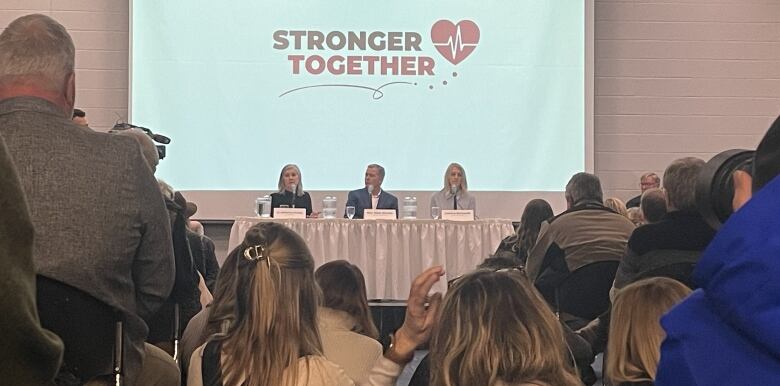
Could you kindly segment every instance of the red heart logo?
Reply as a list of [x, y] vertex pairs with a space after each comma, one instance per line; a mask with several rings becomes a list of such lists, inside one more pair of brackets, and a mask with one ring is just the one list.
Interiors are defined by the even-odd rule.
[[463, 20], [455, 24], [448, 20], [443, 19], [438, 21], [432, 26], [431, 33], [431, 38], [435, 47], [444, 58], [456, 65], [462, 61], [472, 53], [479, 41], [480, 33], [478, 26], [472, 20]]

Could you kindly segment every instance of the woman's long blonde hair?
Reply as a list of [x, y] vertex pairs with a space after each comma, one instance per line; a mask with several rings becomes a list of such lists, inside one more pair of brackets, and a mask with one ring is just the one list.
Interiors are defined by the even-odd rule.
[[660, 317], [688, 295], [692, 290], [676, 280], [663, 277], [656, 277], [635, 282], [621, 289], [613, 303], [607, 349], [606, 375], [613, 383], [648, 381], [654, 381], [660, 356], [660, 346], [666, 335], [660, 325]]
[[318, 332], [316, 311], [320, 296], [313, 274], [314, 263], [310, 251], [301, 237], [289, 228], [276, 223], [262, 223], [254, 226], [247, 232], [244, 241], [229, 254], [221, 270], [206, 331], [213, 340], [221, 341], [222, 354], [227, 360], [222, 361], [223, 384], [229, 386], [243, 384], [248, 386], [293, 385], [298, 378], [297, 363], [299, 358], [309, 355], [322, 355], [322, 343]]
[[498, 380], [507, 383], [535, 383], [560, 386], [581, 385], [569, 363], [562, 328], [548, 306], [520, 271], [499, 272], [479, 270], [459, 278], [449, 290], [442, 304], [439, 320], [431, 342], [431, 386], [444, 386], [494, 385]]

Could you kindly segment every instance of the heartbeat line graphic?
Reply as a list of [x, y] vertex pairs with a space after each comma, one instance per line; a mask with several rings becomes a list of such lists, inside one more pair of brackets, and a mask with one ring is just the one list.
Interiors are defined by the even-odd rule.
[[461, 35], [461, 28], [459, 24], [456, 28], [456, 32], [455, 36], [454, 41], [452, 36], [449, 37], [446, 43], [434, 43], [434, 46], [450, 47], [449, 48], [453, 59], [456, 59], [463, 51], [463, 47], [474, 47], [478, 44], [473, 44], [463, 43]]
[[384, 95], [382, 89], [387, 86], [399, 84], [404, 84], [417, 86], [417, 83], [397, 81], [383, 84], [376, 88], [367, 86], [360, 85], [346, 84], [325, 84], [305, 86], [292, 89], [285, 92], [279, 95], [279, 98], [284, 97], [284, 96], [297, 91], [314, 88], [329, 87], [344, 87], [349, 88], [364, 89], [368, 90], [373, 91], [372, 99], [377, 100], [381, 99]]

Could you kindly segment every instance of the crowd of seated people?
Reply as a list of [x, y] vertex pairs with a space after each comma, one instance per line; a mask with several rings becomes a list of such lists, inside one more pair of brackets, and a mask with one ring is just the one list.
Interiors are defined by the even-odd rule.
[[[593, 384], [597, 379], [591, 367], [596, 353], [605, 352], [604, 378], [614, 385], [776, 384], [780, 376], [780, 336], [774, 332], [779, 321], [780, 227], [780, 117], [770, 128], [753, 156], [750, 171], [738, 170], [731, 178], [734, 213], [717, 233], [696, 209], [696, 181], [706, 162], [689, 156], [669, 163], [660, 179], [654, 172], [641, 176], [642, 194], [630, 200], [629, 210], [618, 197], [605, 200], [598, 176], [577, 172], [565, 186], [566, 210], [556, 215], [545, 200], [529, 201], [516, 231], [501, 242], [495, 253], [470, 272], [450, 281], [446, 295], [429, 292], [445, 273], [441, 267], [431, 267], [419, 274], [409, 289], [405, 318], [384, 353], [368, 308], [365, 278], [358, 267], [346, 261], [331, 261], [318, 268], [303, 238], [280, 223], [262, 222], [252, 227], [219, 269], [213, 243], [191, 217], [198, 208], [154, 175], [160, 157], [147, 134], [134, 129], [101, 134], [71, 121], [75, 99], [74, 44], [64, 27], [46, 15], [28, 15], [11, 22], [0, 36], [0, 257], [8, 264], [0, 274], [0, 289], [8, 294], [0, 304], [0, 378], [11, 384], [83, 384], [96, 380], [82, 377], [66, 337], [50, 333], [36, 310], [36, 276], [74, 288], [112, 309], [121, 326], [122, 368], [110, 368], [100, 376], [120, 376], [124, 385], [393, 385], [420, 348], [429, 350], [413, 377], [410, 385], [461, 386], [548, 386]], [[588, 320], [561, 308], [562, 287], [590, 267], [606, 262], [607, 288], [599, 294], [608, 304]], [[445, 172], [443, 189], [432, 199], [431, 206], [475, 209], [476, 203], [468, 193], [464, 168], [452, 163]], [[306, 207], [299, 168], [288, 164], [282, 171], [276, 201]], [[379, 205], [384, 168], [368, 165], [365, 196], [352, 196], [367, 209]], [[641, 221], [629, 219], [638, 205]]]

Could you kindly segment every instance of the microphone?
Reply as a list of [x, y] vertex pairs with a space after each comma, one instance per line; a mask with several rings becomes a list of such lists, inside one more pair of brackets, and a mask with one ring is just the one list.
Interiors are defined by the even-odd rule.
[[366, 186], [366, 187], [369, 193], [369, 195], [372, 195], [373, 194], [374, 186], [369, 184], [367, 185]]
[[458, 190], [459, 190], [459, 186], [457, 185], [451, 185], [451, 186], [450, 190], [453, 195], [457, 194]]
[[297, 184], [290, 184], [290, 189], [293, 195], [291, 201], [291, 208], [295, 208], [295, 204], [297, 193]]

